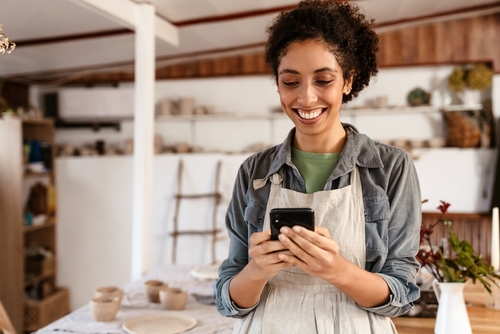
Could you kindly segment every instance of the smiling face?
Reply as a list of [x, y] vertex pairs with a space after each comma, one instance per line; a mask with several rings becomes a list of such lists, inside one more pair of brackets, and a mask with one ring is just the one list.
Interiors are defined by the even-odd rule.
[[343, 72], [334, 55], [326, 48], [322, 42], [315, 40], [300, 42], [294, 42], [288, 47], [286, 55], [282, 57], [278, 70], [278, 90], [282, 107], [285, 112], [295, 125], [296, 131], [294, 146], [299, 149], [311, 152], [323, 153], [340, 151], [345, 140], [345, 132], [340, 122], [340, 111], [343, 93], [348, 94], [352, 83], [352, 79], [345, 81], [343, 77]]

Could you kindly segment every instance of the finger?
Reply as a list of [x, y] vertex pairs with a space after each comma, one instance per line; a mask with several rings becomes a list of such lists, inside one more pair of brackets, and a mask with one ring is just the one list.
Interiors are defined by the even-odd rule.
[[279, 253], [278, 257], [280, 261], [281, 261], [290, 265], [291, 266], [296, 266], [300, 268], [304, 269], [305, 265], [304, 261], [297, 257], [292, 253], [291, 252], [289, 253]]
[[[332, 249], [332, 244], [334, 240], [328, 237], [323, 236], [317, 233], [295, 225], [292, 229], [283, 228], [280, 240], [296, 257], [307, 263], [325, 254], [325, 252], [330, 253]], [[323, 233], [327, 232], [325, 228], [323, 231], [319, 230]], [[285, 240], [287, 236], [289, 240]]]
[[257, 245], [262, 243], [268, 240], [270, 240], [271, 236], [270, 235], [270, 230], [265, 230], [267, 231], [259, 232], [255, 232], [251, 235], [250, 239], [250, 243], [254, 245]]
[[279, 241], [272, 241], [268, 240], [260, 243], [258, 244], [253, 244], [252, 242], [249, 251], [249, 255], [253, 258], [255, 258], [268, 255], [276, 252], [281, 251], [287, 250], [287, 248]]
[[325, 237], [330, 238], [332, 238], [331, 237], [327, 228], [320, 226], [315, 226], [315, 232]]
[[310, 247], [304, 246], [306, 245], [316, 247], [300, 236], [291, 232], [287, 232], [279, 234], [279, 239], [283, 244], [286, 247], [293, 253], [293, 255], [302, 261], [307, 263], [311, 261], [314, 253]]
[[[300, 226], [295, 226], [290, 230], [284, 230], [285, 234], [289, 237], [295, 242], [301, 246], [306, 243], [311, 243], [317, 246], [317, 247], [324, 248], [325, 244], [325, 236], [315, 232], [317, 231], [311, 231]], [[322, 233], [329, 233], [326, 229], [319, 227], [318, 226], [318, 230]]]
[[263, 251], [265, 253], [274, 253], [280, 251], [288, 250], [285, 245], [278, 240], [276, 241], [268, 241], [260, 244], [259, 246]]

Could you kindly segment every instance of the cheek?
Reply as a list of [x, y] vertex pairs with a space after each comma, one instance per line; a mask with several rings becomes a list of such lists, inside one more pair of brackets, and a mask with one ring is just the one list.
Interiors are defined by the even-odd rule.
[[279, 95], [281, 103], [287, 105], [291, 103], [293, 101], [294, 97], [293, 93], [292, 93], [289, 91], [282, 89], [279, 90]]

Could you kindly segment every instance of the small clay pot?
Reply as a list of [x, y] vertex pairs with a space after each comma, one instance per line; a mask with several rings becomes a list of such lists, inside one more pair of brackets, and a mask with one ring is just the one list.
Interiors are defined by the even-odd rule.
[[100, 287], [95, 290], [94, 297], [118, 297], [119, 299], [120, 304], [121, 302], [123, 297], [123, 293], [124, 293], [122, 288], [115, 286], [103, 286], [105, 287]]
[[162, 287], [159, 292], [160, 302], [164, 307], [165, 309], [170, 310], [184, 310], [186, 306], [188, 294], [186, 290], [179, 288], [174, 288]]
[[120, 306], [120, 302], [118, 297], [98, 297], [94, 298], [89, 302], [90, 312], [94, 321], [103, 322], [110, 321], [114, 320], [118, 311]]
[[162, 287], [167, 287], [169, 286], [165, 283], [161, 281], [157, 280], [149, 280], [145, 282], [145, 293], [149, 302], [158, 303], [160, 303], [159, 292]]

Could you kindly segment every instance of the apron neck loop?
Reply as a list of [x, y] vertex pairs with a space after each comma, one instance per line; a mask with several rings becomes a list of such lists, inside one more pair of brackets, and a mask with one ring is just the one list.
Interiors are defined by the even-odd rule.
[[277, 172], [278, 173], [274, 173], [271, 177], [271, 181], [273, 185], [280, 185], [282, 181], [283, 178], [282, 178], [281, 174]]

